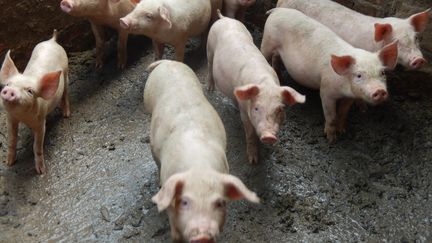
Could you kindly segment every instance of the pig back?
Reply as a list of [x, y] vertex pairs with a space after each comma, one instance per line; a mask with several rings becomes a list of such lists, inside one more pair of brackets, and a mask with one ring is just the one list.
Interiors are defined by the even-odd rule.
[[371, 51], [377, 51], [381, 47], [374, 40], [374, 24], [381, 21], [377, 18], [365, 15], [362, 14], [333, 1], [327, 0], [310, 0], [306, 1], [302, 0], [278, 0], [277, 7], [291, 8], [299, 10], [308, 16], [327, 26], [339, 36], [354, 46]]
[[152, 151], [157, 160], [161, 162], [161, 183], [172, 174], [192, 168], [203, 167], [213, 169], [224, 173], [229, 172], [225, 154], [226, 142], [225, 129], [217, 113], [204, 96], [200, 82], [192, 70], [183, 63], [172, 61], [164, 60], [152, 64], [154, 68], [147, 81], [144, 93], [144, 101], [146, 110], [152, 113], [150, 137]]
[[67, 85], [67, 80], [65, 80], [65, 76], [67, 76], [68, 68], [68, 58], [65, 50], [55, 41], [55, 37], [51, 39], [37, 44], [33, 51], [30, 59], [23, 73], [25, 75], [34, 77], [38, 80], [47, 73], [61, 70], [63, 72], [60, 76], [58, 88], [56, 94], [49, 100], [45, 100], [41, 98], [38, 98], [38, 102], [46, 107], [47, 112], [51, 112], [59, 103], [64, 91], [64, 86]]

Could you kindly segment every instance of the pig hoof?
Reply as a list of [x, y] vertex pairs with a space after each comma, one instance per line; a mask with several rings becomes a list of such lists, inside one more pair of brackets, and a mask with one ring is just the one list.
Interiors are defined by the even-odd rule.
[[127, 65], [123, 63], [119, 63], [117, 66], [118, 69], [120, 70], [124, 70], [126, 66]]
[[248, 159], [249, 163], [253, 165], [258, 164], [259, 159], [258, 158], [258, 153], [254, 152], [256, 153], [249, 153], [248, 155]]
[[42, 162], [40, 163], [36, 162], [36, 170], [38, 174], [46, 174], [46, 168], [44, 163]]
[[14, 159], [9, 159], [5, 162], [6, 164], [6, 165], [10, 167], [11, 166], [17, 161]]
[[96, 63], [95, 68], [98, 70], [102, 69], [103, 65], [103, 63], [97, 62]]
[[70, 116], [70, 111], [68, 110], [64, 111], [63, 112], [63, 117], [65, 118], [69, 118]]

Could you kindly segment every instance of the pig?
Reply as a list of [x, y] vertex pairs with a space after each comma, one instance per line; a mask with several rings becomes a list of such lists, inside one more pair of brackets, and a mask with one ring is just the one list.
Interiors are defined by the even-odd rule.
[[204, 96], [200, 83], [194, 72], [186, 65], [180, 62], [167, 60], [162, 60], [149, 65], [149, 70], [153, 70], [149, 76], [144, 89], [144, 103], [146, 111], [151, 112], [150, 141], [151, 151], [159, 170], [161, 188], [152, 199], [160, 212], [166, 210], [168, 215], [173, 241], [185, 241], [193, 243], [204, 242], [214, 242], [222, 229], [225, 219], [227, 201], [245, 199], [255, 203], [259, 202], [257, 195], [246, 187], [239, 178], [229, 174], [229, 167], [226, 156], [226, 136], [223, 124], [217, 113]]
[[18, 125], [20, 121], [32, 129], [34, 136], [34, 143], [33, 147], [35, 160], [35, 167], [38, 174], [46, 174], [46, 168], [44, 162], [44, 156], [43, 147], [45, 131], [46, 116], [58, 105], [62, 107], [64, 117], [70, 117], [70, 112], [68, 94], [68, 59], [65, 50], [56, 42], [57, 32], [54, 31], [53, 37], [49, 40], [37, 44], [33, 51], [30, 59], [23, 73], [19, 72], [10, 56], [10, 51], [8, 51], [0, 71], [0, 82], [5, 86], [0, 93], [1, 101], [7, 114], [8, 134], [8, 152], [6, 165], [11, 166], [15, 163], [17, 141]]
[[[300, 84], [313, 89], [319, 89], [325, 118], [325, 127], [324, 132], [329, 142], [334, 142], [338, 134], [345, 131], [345, 119], [354, 99], [358, 99], [374, 105], [384, 102], [389, 96], [386, 85], [385, 71], [393, 69], [397, 63], [398, 54], [397, 41], [389, 44], [376, 53], [372, 53], [352, 46], [324, 25], [296, 10], [285, 8], [277, 8], [269, 11], [270, 15], [265, 24], [261, 49], [262, 53], [268, 61], [273, 60], [273, 66], [277, 67], [277, 62], [282, 61], [291, 77]], [[339, 109], [336, 105], [339, 100]]]
[[398, 48], [399, 54], [398, 63], [411, 70], [419, 69], [427, 62], [423, 56], [420, 49], [418, 35], [425, 30], [428, 22], [430, 9], [413, 15], [405, 19], [392, 17], [384, 18], [378, 18], [364, 15], [341, 5], [335, 2], [327, 0], [310, 0], [306, 1], [300, 0], [279, 0], [276, 7], [294, 8], [315, 19], [328, 27], [346, 41], [355, 47], [367, 50], [368, 51], [375, 52], [396, 40], [398, 41]]
[[285, 114], [284, 109], [285, 105], [292, 105], [305, 102], [305, 97], [290, 87], [281, 87], [277, 75], [256, 46], [255, 46], [251, 35], [244, 25], [239, 21], [220, 15], [220, 19], [214, 23], [210, 30], [207, 43], [207, 53], [209, 76], [209, 90], [213, 90], [215, 86], [223, 93], [232, 100], [239, 109], [245, 132], [246, 138], [248, 161], [252, 164], [258, 163], [258, 149], [257, 140], [267, 144], [274, 144], [277, 140], [277, 135], [279, 128], [283, 121]]
[[209, 0], [203, 1], [177, 0], [146, 0], [140, 2], [131, 13], [120, 19], [120, 24], [123, 29], [128, 32], [134, 34], [144, 35], [152, 39], [155, 52], [155, 60], [161, 59], [164, 51], [165, 43], [174, 46], [176, 54], [176, 60], [182, 62], [184, 58], [185, 46], [187, 41], [190, 37], [199, 35], [205, 33], [211, 20], [211, 3]]
[[246, 9], [254, 4], [255, 4], [256, 0], [224, 0], [223, 5], [223, 14], [228, 17], [232, 18], [237, 19], [243, 22], [244, 20]]
[[104, 47], [105, 37], [104, 26], [108, 26], [118, 31], [117, 54], [118, 61], [117, 65], [119, 69], [124, 69], [127, 63], [127, 46], [128, 32], [121, 28], [118, 20], [132, 11], [135, 5], [133, 1], [129, 0], [62, 0], [60, 3], [60, 8], [66, 13], [72, 16], [79, 17], [84, 17], [89, 20], [96, 42], [96, 68], [99, 69], [103, 67]]

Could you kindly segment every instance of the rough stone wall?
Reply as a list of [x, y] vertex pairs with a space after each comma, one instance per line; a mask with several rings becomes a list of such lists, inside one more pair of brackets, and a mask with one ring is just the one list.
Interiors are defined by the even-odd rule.
[[[0, 60], [3, 60], [3, 56], [8, 48], [13, 50], [13, 57], [21, 68], [27, 61], [33, 47], [36, 43], [49, 38], [54, 28], [58, 29], [60, 33], [59, 42], [65, 47], [67, 51], [78, 51], [88, 49], [93, 46], [93, 39], [89, 25], [84, 19], [71, 17], [62, 12], [59, 7], [60, 0], [0, 0], [0, 7], [1, 11], [0, 20]], [[432, 6], [432, 0], [336, 0], [336, 1], [365, 14], [383, 17], [388, 16], [408, 17], [412, 14], [426, 9]], [[266, 18], [265, 12], [276, 5], [277, 0], [257, 0], [256, 5], [249, 10], [248, 20], [254, 24], [262, 27]], [[432, 58], [432, 24], [429, 25], [423, 36], [422, 45], [429, 59]]]

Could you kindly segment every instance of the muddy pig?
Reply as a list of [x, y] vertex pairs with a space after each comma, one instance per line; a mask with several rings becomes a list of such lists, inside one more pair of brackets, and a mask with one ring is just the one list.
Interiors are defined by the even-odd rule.
[[20, 74], [10, 56], [10, 50], [6, 55], [5, 59], [0, 72], [0, 82], [5, 85], [0, 94], [2, 102], [7, 113], [8, 135], [8, 153], [6, 163], [9, 167], [15, 163], [17, 141], [18, 125], [20, 121], [32, 129], [34, 136], [34, 143], [33, 147], [35, 159], [35, 163], [36, 171], [40, 174], [46, 173], [46, 168], [44, 162], [43, 144], [44, 142], [46, 117], [57, 105], [61, 104], [64, 117], [69, 117], [70, 113], [67, 87], [68, 81], [68, 59], [65, 51], [56, 41], [56, 30], [50, 40], [39, 43], [34, 49], [30, 59], [23, 73]]
[[[268, 11], [271, 13], [267, 20], [265, 25], [261, 50], [267, 60], [273, 59], [273, 66], [277, 67], [277, 62], [281, 59], [287, 70], [294, 80], [307, 87], [320, 90], [320, 94], [325, 118], [325, 127], [324, 131], [329, 141], [335, 141], [337, 133], [344, 132], [346, 116], [354, 99], [360, 99], [374, 105], [384, 102], [388, 97], [386, 83], [385, 70], [394, 68], [397, 63], [398, 50], [396, 42], [391, 43], [378, 52], [374, 53], [353, 47], [339, 37], [330, 29], [313, 19], [294, 9], [282, 8], [278, 8]], [[337, 101], [340, 101], [338, 111], [336, 106]]]
[[223, 5], [223, 14], [228, 17], [232, 18], [237, 19], [243, 22], [244, 20], [246, 9], [254, 4], [255, 4], [256, 0], [224, 0]]
[[263, 143], [272, 144], [277, 141], [277, 134], [280, 126], [284, 119], [285, 113], [284, 108], [286, 104], [291, 105], [305, 102], [305, 97], [290, 87], [281, 87], [277, 76], [275, 72], [254, 44], [250, 33], [242, 23], [236, 20], [221, 16], [221, 18], [213, 24], [210, 30], [207, 45], [207, 52], [209, 75], [209, 89], [213, 90], [215, 85], [239, 107], [241, 119], [243, 123], [246, 136], [247, 150], [248, 161], [253, 164], [258, 162], [258, 150], [257, 139], [259, 138]]
[[428, 22], [430, 9], [413, 15], [406, 19], [392, 17], [384, 18], [378, 18], [364, 15], [332, 1], [326, 0], [310, 0], [306, 1], [300, 0], [279, 0], [276, 6], [281, 7], [294, 8], [315, 19], [328, 27], [346, 41], [355, 47], [375, 52], [396, 40], [399, 42], [398, 47], [399, 54], [398, 63], [409, 69], [417, 69], [423, 66], [426, 62], [419, 47], [418, 35], [425, 30]]
[[164, 51], [165, 44], [169, 44], [175, 47], [176, 57], [176, 61], [183, 61], [184, 57], [185, 47], [187, 41], [190, 37], [202, 34], [207, 30], [211, 17], [211, 4], [209, 0], [201, 1], [179, 0], [146, 0], [140, 2], [130, 14], [120, 19], [120, 24], [124, 30], [130, 33], [144, 35], [152, 39], [155, 52], [155, 60], [161, 59]]
[[60, 5], [61, 9], [66, 13], [76, 17], [84, 17], [89, 20], [96, 42], [96, 68], [100, 68], [103, 66], [104, 48], [105, 41], [104, 26], [110, 27], [118, 31], [118, 38], [117, 49], [118, 61], [117, 65], [121, 70], [126, 66], [127, 60], [127, 45], [128, 33], [124, 29], [120, 28], [119, 19], [132, 11], [135, 5], [133, 1], [127, 0], [61, 0]]
[[150, 144], [153, 157], [159, 169], [161, 189], [151, 200], [157, 205], [159, 211], [167, 210], [171, 229], [171, 233], [173, 241], [202, 242], [214, 242], [222, 229], [225, 219], [227, 201], [245, 199], [258, 204], [259, 200], [255, 193], [251, 191], [236, 177], [228, 174], [229, 167], [226, 157], [226, 136], [223, 124], [217, 113], [204, 96], [200, 83], [194, 72], [185, 64], [174, 61], [162, 60], [149, 65], [151, 72], [146, 83], [144, 93], [144, 102], [146, 110], [151, 113]]

